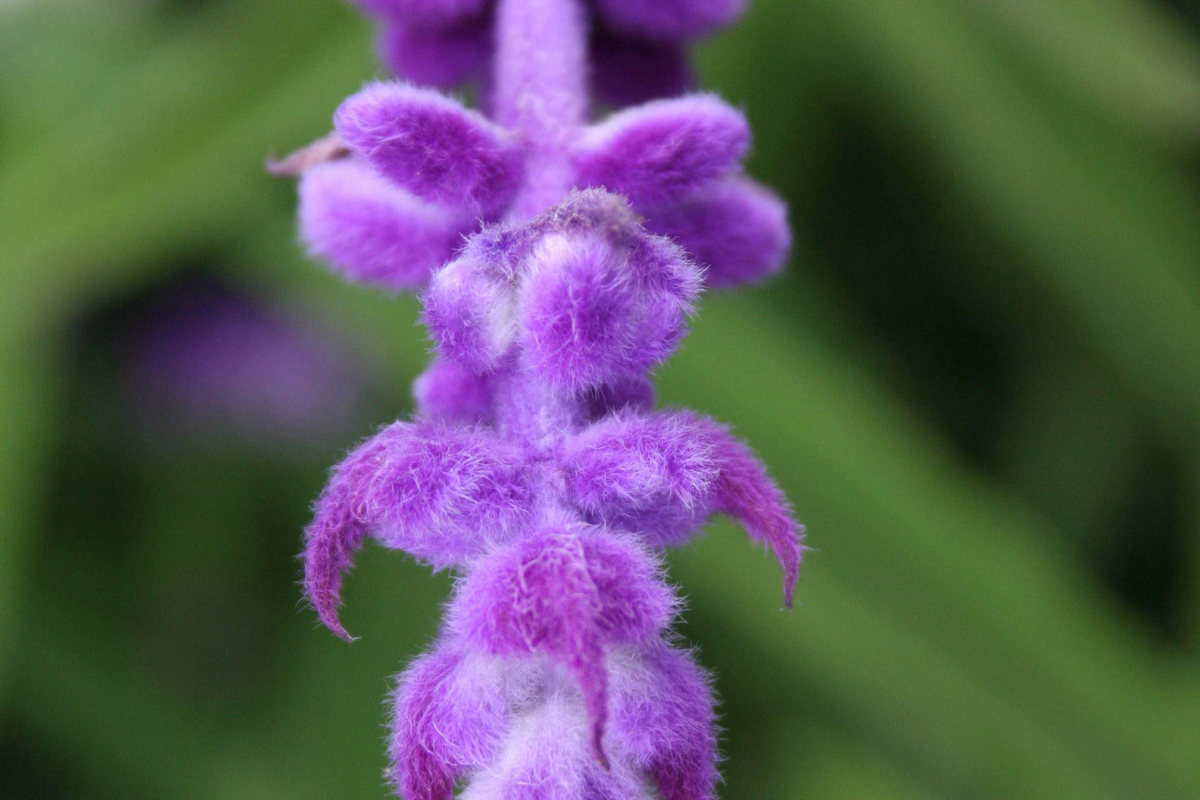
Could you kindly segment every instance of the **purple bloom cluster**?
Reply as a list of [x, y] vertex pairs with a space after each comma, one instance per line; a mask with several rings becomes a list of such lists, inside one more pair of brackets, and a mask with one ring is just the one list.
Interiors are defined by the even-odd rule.
[[[279, 168], [301, 175], [301, 231], [310, 248], [352, 279], [394, 288], [423, 287], [424, 316], [438, 355], [415, 387], [419, 411], [414, 421], [393, 423], [360, 445], [335, 469], [306, 532], [305, 591], [323, 623], [348, 640], [337, 616], [342, 578], [367, 537], [460, 575], [438, 643], [400, 676], [393, 703], [390, 779], [407, 800], [448, 800], [463, 780], [462, 797], [474, 800], [708, 800], [717, 777], [712, 699], [705, 674], [670, 640], [677, 599], [663, 580], [659, 551], [689, 541], [713, 514], [727, 514], [774, 552], [784, 570], [784, 600], [789, 606], [801, 556], [800, 533], [785, 499], [750, 451], [717, 423], [689, 411], [656, 410], [649, 373], [677, 347], [703, 283], [733, 286], [777, 270], [789, 243], [782, 202], [739, 171], [750, 135], [741, 114], [712, 96], [651, 101], [588, 125], [587, 48], [623, 35], [668, 52], [738, 15], [738, 0], [359, 0], [392, 26], [392, 66], [405, 75], [446, 85], [491, 62], [494, 70], [486, 117], [430, 90], [393, 82], [370, 86], [337, 109], [334, 135], [287, 159]], [[414, 52], [439, 64], [416, 73]]]

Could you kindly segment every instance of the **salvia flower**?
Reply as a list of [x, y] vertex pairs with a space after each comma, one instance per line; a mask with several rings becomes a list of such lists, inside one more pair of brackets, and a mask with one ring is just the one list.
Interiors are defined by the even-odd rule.
[[377, 0], [372, 9], [440, 21], [486, 19], [495, 31], [494, 81], [490, 117], [408, 84], [376, 84], [346, 101], [335, 115], [335, 136], [285, 160], [282, 168], [301, 174], [301, 226], [310, 246], [355, 279], [401, 288], [423, 286], [423, 316], [438, 355], [416, 385], [418, 415], [385, 427], [354, 449], [332, 473], [305, 534], [305, 593], [325, 626], [349, 640], [339, 618], [342, 578], [368, 537], [459, 576], [437, 644], [401, 674], [393, 697], [390, 779], [407, 800], [450, 800], [457, 786], [468, 800], [709, 800], [717, 777], [712, 699], [707, 678], [669, 633], [678, 600], [663, 579], [660, 552], [689, 541], [714, 514], [726, 514], [775, 554], [783, 570], [783, 601], [790, 606], [801, 554], [800, 533], [786, 500], [749, 449], [716, 422], [687, 410], [655, 410], [650, 375], [677, 347], [704, 282], [733, 283], [771, 272], [787, 243], [781, 202], [739, 172], [750, 137], [742, 115], [710, 96], [648, 102], [587, 126], [587, 20], [681, 30], [715, 8], [739, 9], [737, 3], [550, 0]]

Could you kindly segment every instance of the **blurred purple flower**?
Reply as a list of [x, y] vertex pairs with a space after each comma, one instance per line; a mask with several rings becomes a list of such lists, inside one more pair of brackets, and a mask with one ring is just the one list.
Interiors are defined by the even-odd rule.
[[274, 442], [287, 441], [302, 442], [343, 432], [361, 405], [366, 377], [352, 366], [354, 362], [330, 337], [286, 313], [212, 281], [190, 280], [156, 294], [126, 326], [121, 368], [129, 408], [138, 427], [167, 438], [196, 437]]

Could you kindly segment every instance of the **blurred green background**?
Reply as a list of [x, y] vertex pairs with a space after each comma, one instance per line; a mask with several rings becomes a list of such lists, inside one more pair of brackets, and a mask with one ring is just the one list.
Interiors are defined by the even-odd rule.
[[[797, 244], [786, 276], [762, 288], [705, 298], [690, 340], [660, 375], [663, 401], [693, 406], [728, 422], [759, 451], [794, 501], [812, 545], [793, 614], [780, 612], [777, 568], [724, 522], [669, 562], [690, 607], [681, 631], [716, 675], [725, 732], [724, 798], [1200, 798], [1200, 71], [1200, 14], [1185, 0], [755, 0], [744, 23], [698, 49], [702, 84], [747, 109], [758, 138], [750, 170], [789, 198]], [[382, 798], [384, 696], [391, 676], [431, 640], [450, 580], [370, 546], [348, 586], [346, 623], [362, 639], [349, 648], [318, 628], [297, 592], [299, 535], [328, 468], [356, 439], [409, 410], [408, 386], [427, 356], [413, 301], [346, 285], [304, 257], [295, 240], [293, 186], [264, 176], [263, 161], [325, 133], [336, 102], [378, 74], [368, 22], [336, 0], [0, 1], [0, 796], [18, 798]], [[326, 360], [298, 390], [331, 411], [259, 434], [230, 419], [197, 420], [137, 382], [137, 352], [156, 345], [154, 321], [197, 286], [269, 318], [273, 337], [297, 336]]]

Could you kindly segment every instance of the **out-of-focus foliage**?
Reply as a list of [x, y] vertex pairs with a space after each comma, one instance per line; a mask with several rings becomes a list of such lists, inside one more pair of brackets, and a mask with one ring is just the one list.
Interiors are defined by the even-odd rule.
[[[726, 798], [1179, 798], [1200, 795], [1200, 27], [1189, 6], [1146, 0], [755, 0], [746, 21], [700, 51], [702, 82], [748, 110], [758, 139], [750, 170], [789, 197], [798, 244], [786, 278], [757, 290], [705, 298], [690, 341], [660, 377], [664, 397], [730, 421], [772, 467], [810, 529], [796, 613], [779, 613], [775, 569], [723, 524], [670, 565], [691, 606], [681, 631], [716, 673], [724, 708]], [[294, 242], [292, 187], [263, 176], [263, 160], [326, 132], [335, 103], [378, 73], [366, 23], [336, 0], [40, 0], [0, 5], [0, 796], [35, 798], [382, 798], [382, 680], [428, 643], [450, 580], [383, 551], [366, 554], [348, 589], [347, 620], [363, 639], [349, 648], [318, 629], [297, 601], [298, 535], [329, 464], [361, 435], [409, 410], [407, 387], [426, 357], [413, 302], [349, 287], [305, 259]], [[148, 436], [124, 367], [138, 316], [196, 273], [337, 341], [365, 396], [351, 425], [339, 418], [277, 443], [223, 433]]]

